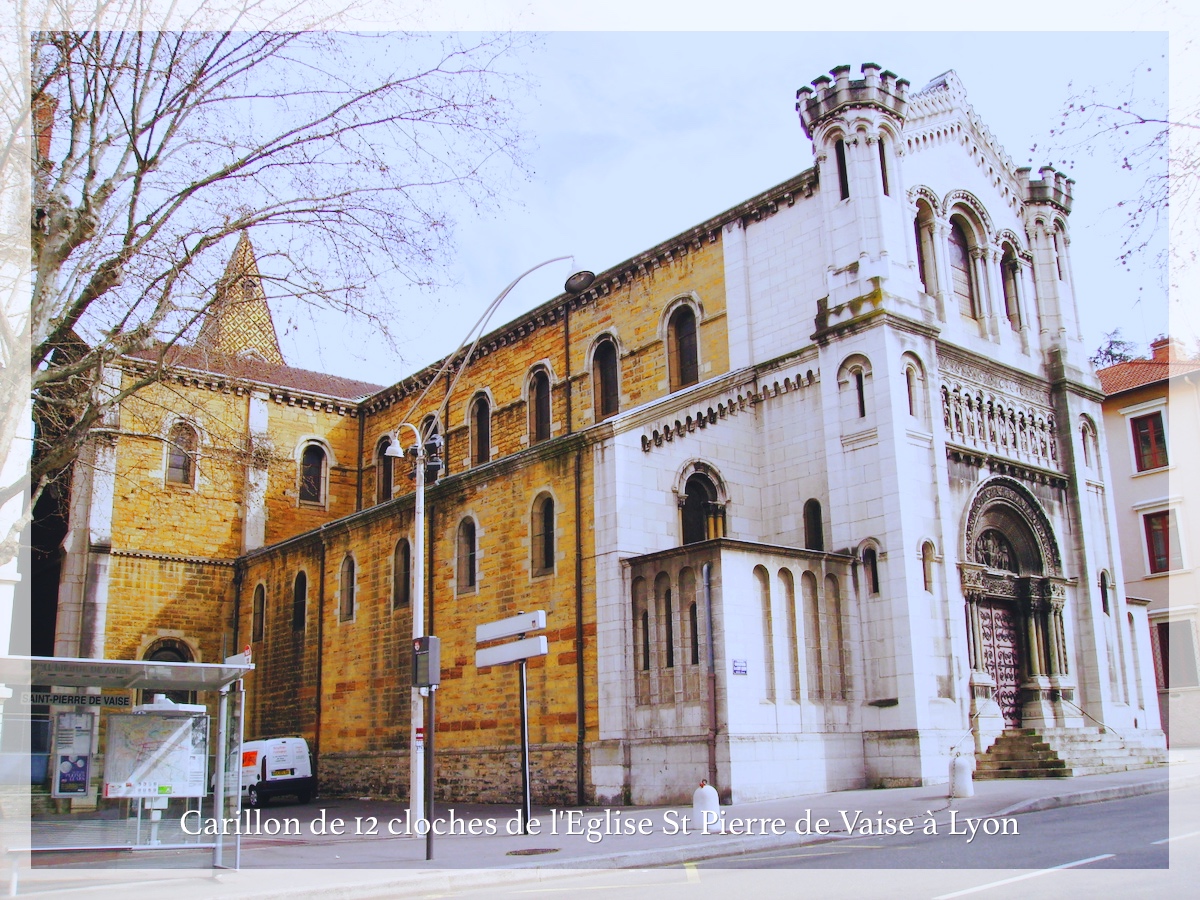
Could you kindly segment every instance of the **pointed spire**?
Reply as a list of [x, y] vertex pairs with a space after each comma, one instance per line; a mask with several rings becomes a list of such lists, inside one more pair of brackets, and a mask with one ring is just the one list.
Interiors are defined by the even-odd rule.
[[215, 299], [205, 314], [197, 344], [231, 356], [255, 356], [278, 365], [284, 364], [270, 310], [265, 295], [253, 248], [247, 231], [243, 231], [217, 287]]

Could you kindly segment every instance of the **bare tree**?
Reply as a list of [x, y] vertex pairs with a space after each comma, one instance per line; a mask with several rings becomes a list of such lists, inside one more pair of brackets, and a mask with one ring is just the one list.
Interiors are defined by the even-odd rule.
[[[394, 314], [397, 288], [429, 286], [449, 250], [449, 212], [455, 203], [494, 200], [499, 185], [521, 166], [510, 96], [521, 79], [508, 69], [524, 39], [510, 35], [471, 37], [284, 30], [264, 3], [247, 2], [226, 30], [212, 31], [200, 19], [171, 22], [171, 30], [154, 30], [148, 0], [117, 0], [104, 5], [103, 27], [35, 29], [27, 53], [28, 101], [8, 143], [14, 159], [24, 139], [32, 156], [31, 273], [27, 324], [10, 314], [0, 335], [6, 379], [29, 379], [39, 425], [22, 525], [46, 480], [67, 466], [121, 401], [162, 377], [173, 346], [194, 339], [238, 236], [252, 228], [257, 247], [287, 264], [273, 266], [269, 292], [274, 304], [314, 303], [370, 319], [383, 333]], [[158, 365], [122, 383], [104, 375], [120, 357], [153, 349]], [[1, 423], [0, 455], [13, 453], [18, 413]], [[30, 355], [25, 369], [16, 350], [22, 325], [28, 328]], [[18, 479], [0, 485], [0, 506], [23, 491]], [[8, 536], [0, 561], [11, 558], [14, 533]]]
[[1123, 237], [1118, 261], [1127, 268], [1139, 263], [1155, 269], [1165, 279], [1172, 265], [1190, 267], [1195, 261], [1195, 248], [1191, 241], [1171, 241], [1169, 252], [1164, 237], [1171, 222], [1167, 213], [1172, 206], [1176, 222], [1195, 222], [1200, 214], [1200, 106], [1192, 102], [1176, 103], [1168, 110], [1166, 96], [1146, 87], [1147, 78], [1155, 74], [1155, 65], [1146, 65], [1131, 73], [1122, 85], [1074, 87], [1064, 104], [1058, 126], [1051, 130], [1051, 144], [1043, 149], [1069, 167], [1079, 155], [1109, 157], [1115, 166], [1135, 175], [1136, 189], [1117, 203]]

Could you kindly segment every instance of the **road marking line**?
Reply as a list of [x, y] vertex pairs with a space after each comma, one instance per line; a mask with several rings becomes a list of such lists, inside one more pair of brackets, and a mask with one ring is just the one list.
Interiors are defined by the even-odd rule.
[[1151, 842], [1152, 845], [1156, 845], [1168, 843], [1177, 840], [1200, 836], [1200, 831], [1185, 834], [1172, 836], [1164, 839]]
[[686, 880], [690, 883], [698, 883], [700, 880], [696, 864], [693, 862], [686, 862], [684, 865], [686, 876]]
[[932, 900], [950, 900], [950, 899], [1033, 878], [1056, 871], [1080, 866], [1112, 857], [1116, 854], [1104, 854], [1025, 874], [946, 894], [940, 895]]

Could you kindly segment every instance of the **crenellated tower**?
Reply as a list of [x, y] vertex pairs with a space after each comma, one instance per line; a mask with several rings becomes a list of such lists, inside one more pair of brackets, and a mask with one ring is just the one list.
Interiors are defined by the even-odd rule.
[[851, 80], [849, 65], [839, 66], [797, 91], [796, 107], [806, 134], [812, 141], [820, 185], [826, 232], [827, 309], [833, 312], [850, 304], [855, 315], [867, 299], [879, 305], [885, 293], [916, 297], [907, 251], [908, 231], [906, 192], [900, 163], [904, 146], [902, 131], [907, 110], [909, 82], [871, 62], [861, 65], [862, 79]]

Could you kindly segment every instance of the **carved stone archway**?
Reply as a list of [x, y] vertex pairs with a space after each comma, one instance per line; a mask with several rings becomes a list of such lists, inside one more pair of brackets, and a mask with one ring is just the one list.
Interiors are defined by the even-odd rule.
[[1001, 477], [987, 480], [974, 496], [964, 528], [960, 580], [967, 607], [973, 718], [975, 731], [985, 742], [1001, 729], [1017, 727], [1050, 727], [1062, 724], [1061, 700], [1072, 700], [1063, 624], [1067, 580], [1062, 577], [1060, 551], [1050, 522], [1038, 501], [1016, 480]]

